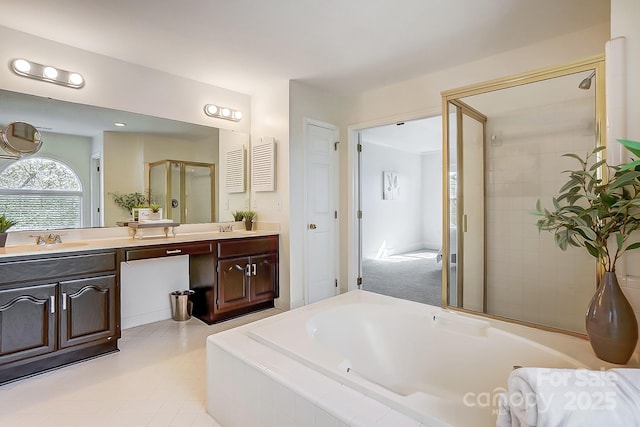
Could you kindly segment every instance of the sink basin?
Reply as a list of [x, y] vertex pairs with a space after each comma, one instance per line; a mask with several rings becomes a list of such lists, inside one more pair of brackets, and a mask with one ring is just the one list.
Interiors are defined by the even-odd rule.
[[88, 244], [85, 242], [64, 242], [62, 243], [54, 244], [38, 245], [34, 245], [38, 248], [40, 248], [43, 250], [49, 250], [64, 249], [85, 246]]
[[62, 243], [56, 244], [36, 245], [35, 243], [31, 244], [24, 244], [7, 246], [4, 248], [6, 253], [19, 253], [24, 252], [45, 251], [64, 250], [72, 248], [80, 247], [89, 245], [85, 242], [64, 242]]

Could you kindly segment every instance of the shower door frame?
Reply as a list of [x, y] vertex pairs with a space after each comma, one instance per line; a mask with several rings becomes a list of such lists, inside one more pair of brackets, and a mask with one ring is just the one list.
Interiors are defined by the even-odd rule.
[[149, 194], [152, 194], [151, 181], [151, 169], [155, 166], [165, 165], [165, 188], [167, 189], [165, 197], [165, 202], [167, 219], [174, 219], [171, 208], [171, 184], [172, 174], [171, 165], [175, 163], [179, 164], [179, 189], [180, 195], [179, 199], [180, 213], [180, 217], [178, 222], [183, 223], [183, 219], [186, 219], [187, 214], [186, 209], [186, 185], [185, 181], [186, 175], [186, 166], [193, 166], [209, 168], [211, 185], [210, 190], [211, 203], [210, 204], [210, 222], [216, 222], [215, 214], [216, 210], [215, 195], [216, 188], [215, 171], [215, 163], [209, 163], [186, 161], [167, 159], [155, 162], [148, 163], [147, 186], [149, 190]]

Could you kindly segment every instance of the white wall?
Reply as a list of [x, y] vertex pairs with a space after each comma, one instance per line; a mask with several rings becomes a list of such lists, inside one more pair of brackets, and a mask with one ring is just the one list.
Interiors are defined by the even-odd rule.
[[422, 163], [422, 209], [423, 231], [422, 239], [424, 248], [436, 250], [440, 249], [442, 240], [442, 155], [440, 151], [423, 153], [421, 157]]
[[252, 94], [251, 103], [252, 110], [251, 137], [252, 142], [258, 141], [263, 137], [274, 137], [276, 144], [276, 192], [252, 192], [251, 197], [252, 204], [251, 208], [257, 211], [257, 222], [263, 221], [276, 222], [280, 224], [280, 253], [279, 257], [280, 265], [279, 277], [280, 283], [280, 297], [276, 302], [276, 306], [283, 309], [288, 309], [291, 305], [291, 301], [300, 301], [302, 293], [302, 281], [290, 281], [291, 252], [290, 247], [290, 228], [289, 219], [293, 212], [293, 206], [290, 199], [289, 155], [290, 151], [289, 136], [289, 81], [264, 81], [262, 87]]
[[[423, 248], [422, 236], [423, 232], [422, 204], [423, 186], [421, 157], [415, 153], [398, 150], [390, 147], [369, 143], [364, 138], [361, 156], [361, 181], [363, 220], [362, 246], [364, 258], [380, 258]], [[383, 200], [383, 172], [395, 172], [399, 182], [399, 193], [397, 199]]]

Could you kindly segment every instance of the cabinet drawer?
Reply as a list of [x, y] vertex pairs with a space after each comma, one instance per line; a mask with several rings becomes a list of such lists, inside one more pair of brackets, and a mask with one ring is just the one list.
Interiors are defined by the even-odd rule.
[[218, 258], [225, 258], [235, 256], [239, 256], [272, 252], [278, 252], [278, 236], [267, 236], [269, 237], [251, 238], [246, 238], [235, 240], [222, 241], [218, 243]]
[[117, 259], [116, 252], [105, 252], [103, 253], [98, 253], [68, 256], [59, 256], [55, 257], [6, 262], [0, 263], [0, 285], [26, 281], [41, 281], [59, 277], [90, 274], [117, 270]]
[[189, 255], [211, 253], [213, 250], [211, 242], [203, 242], [205, 243], [183, 244], [149, 247], [141, 249], [131, 249], [125, 251], [125, 261], [129, 261], [153, 258], [184, 255]]

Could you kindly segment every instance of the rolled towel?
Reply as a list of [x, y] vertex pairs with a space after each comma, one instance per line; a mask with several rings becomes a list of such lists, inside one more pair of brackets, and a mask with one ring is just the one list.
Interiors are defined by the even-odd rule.
[[[508, 406], [508, 411], [512, 419], [516, 418], [522, 427], [577, 427], [600, 426], [640, 427], [640, 369], [629, 369], [625, 368], [605, 370], [530, 368], [521, 368], [513, 371], [508, 378], [508, 393], [500, 398], [507, 399], [503, 406]], [[507, 417], [499, 418], [498, 422], [505, 422]]]

